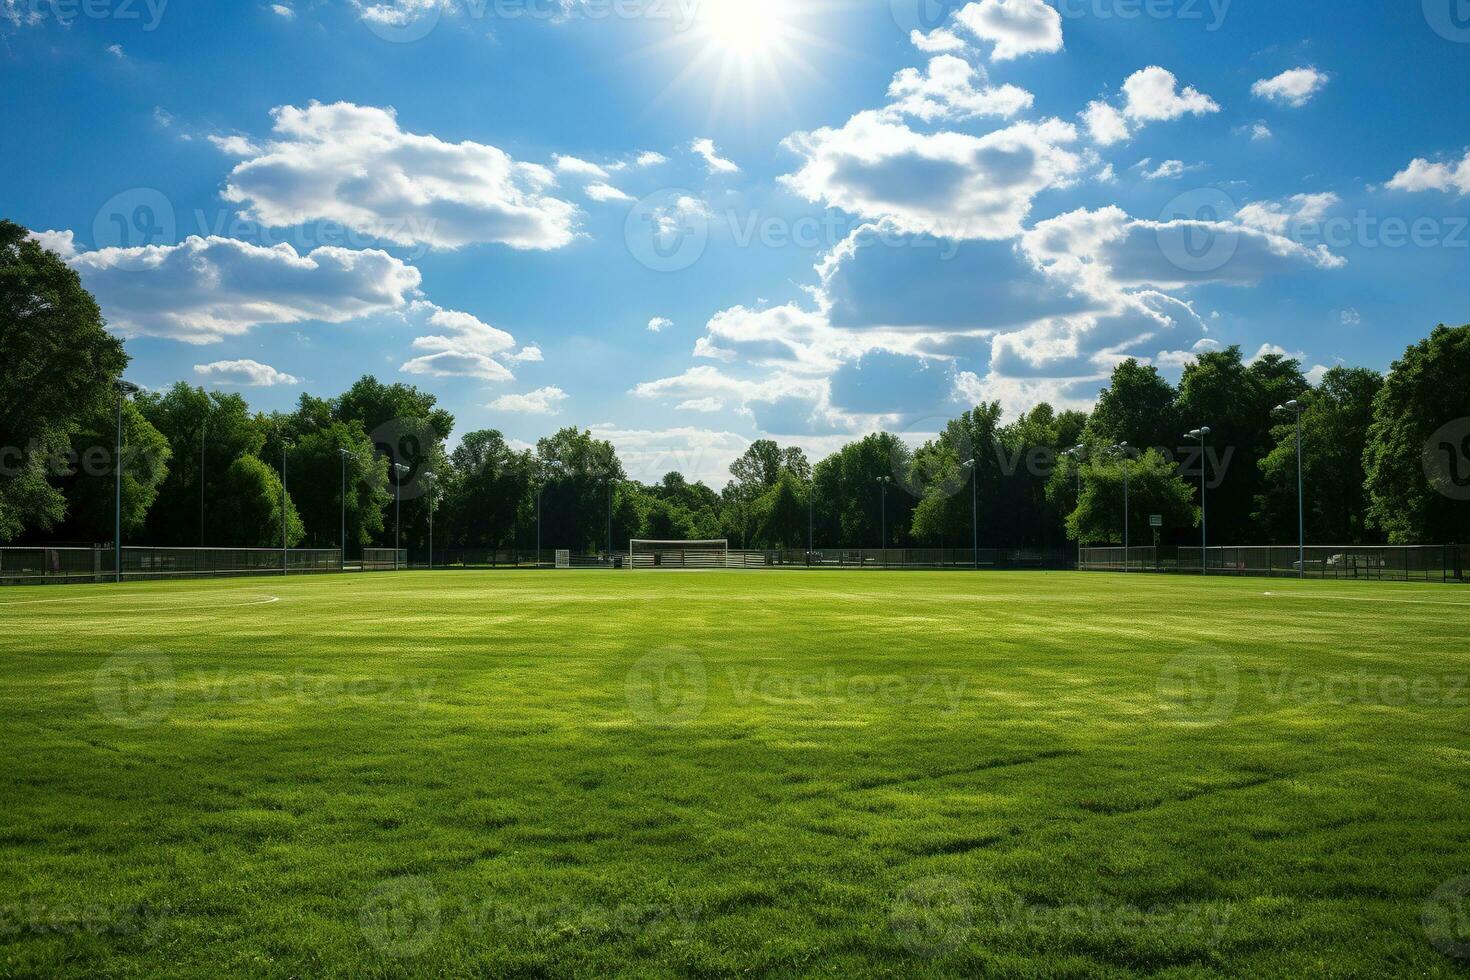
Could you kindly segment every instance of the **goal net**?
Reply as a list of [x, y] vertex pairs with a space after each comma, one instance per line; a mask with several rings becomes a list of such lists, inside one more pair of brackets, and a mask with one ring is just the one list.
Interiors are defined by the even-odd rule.
[[651, 569], [666, 568], [675, 569], [726, 568], [728, 552], [728, 541], [724, 539], [675, 541], [639, 540], [630, 541], [629, 554], [629, 567], [633, 569]]

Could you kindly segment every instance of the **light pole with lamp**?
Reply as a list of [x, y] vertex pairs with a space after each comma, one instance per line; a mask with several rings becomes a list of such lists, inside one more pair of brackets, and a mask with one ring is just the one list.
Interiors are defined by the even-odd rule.
[[1198, 440], [1200, 444], [1201, 490], [1201, 553], [1202, 575], [1208, 576], [1207, 550], [1207, 521], [1206, 496], [1207, 461], [1205, 449], [1206, 445], [1205, 440], [1211, 433], [1211, 427], [1203, 426], [1186, 433], [1185, 438]]
[[428, 485], [427, 493], [428, 523], [428, 566], [430, 571], [434, 570], [433, 549], [434, 545], [433, 524], [435, 501], [435, 492], [436, 474], [432, 471], [425, 471], [422, 476]]
[[1293, 399], [1276, 408], [1276, 412], [1291, 412], [1295, 415], [1298, 497], [1299, 553], [1298, 564], [1299, 578], [1305, 578], [1305, 556], [1304, 552], [1305, 530], [1303, 454], [1302, 429], [1302, 417], [1303, 407], [1298, 400]]
[[808, 543], [806, 565], [811, 567], [814, 553], [814, 512], [815, 482], [814, 477], [809, 483], [807, 490], [808, 502]]
[[115, 581], [121, 583], [123, 577], [122, 554], [122, 533], [121, 510], [124, 467], [123, 452], [123, 405], [126, 398], [141, 391], [140, 386], [118, 378], [114, 383], [118, 396], [116, 410], [116, 442], [115, 469], [116, 475], [115, 498]]
[[876, 478], [880, 486], [881, 495], [880, 512], [880, 532], [881, 536], [880, 547], [884, 554], [884, 564], [887, 565], [886, 554], [888, 543], [886, 532], [886, 491], [888, 486], [892, 481], [892, 477], [888, 476]]
[[347, 536], [346, 531], [347, 461], [350, 458], [356, 458], [355, 454], [344, 448], [339, 448], [338, 453], [341, 460], [341, 493], [340, 497], [341, 519], [339, 570], [345, 569]]
[[281, 500], [283, 571], [283, 576], [289, 575], [289, 555], [288, 532], [289, 532], [287, 478], [287, 455], [292, 443], [283, 438], [282, 445], [281, 480], [282, 484], [282, 496]]
[[1130, 572], [1130, 508], [1129, 469], [1128, 464], [1131, 451], [1130, 445], [1126, 441], [1112, 447], [1112, 451], [1121, 455], [1122, 460], [1124, 483], [1124, 574]]
[[976, 459], [973, 458], [961, 464], [970, 471], [972, 487], [972, 554], [974, 567], [977, 571], [979, 567], [978, 548], [978, 471]]
[[206, 504], [205, 481], [207, 422], [207, 416], [201, 421], [199, 479], [200, 485], [200, 501], [199, 506], [200, 528], [200, 547], [204, 548], [206, 539], [205, 530], [205, 518]]
[[399, 463], [393, 463], [393, 470], [395, 477], [395, 526], [394, 571], [400, 570], [401, 520], [401, 502], [402, 476], [410, 471], [410, 467]]
[[[1082, 474], [1081, 463], [1086, 454], [1086, 445], [1079, 445], [1065, 451], [1062, 455], [1073, 460], [1076, 471], [1076, 504], [1080, 510], [1082, 487]], [[1082, 534], [1079, 520], [1079, 527], [1077, 533], [1077, 569], [1081, 571], [1083, 563], [1083, 547]]]

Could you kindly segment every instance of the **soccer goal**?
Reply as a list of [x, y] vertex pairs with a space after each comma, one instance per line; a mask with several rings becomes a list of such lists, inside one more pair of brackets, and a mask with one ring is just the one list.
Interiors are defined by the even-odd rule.
[[714, 540], [661, 541], [635, 539], [630, 541], [629, 554], [629, 567], [633, 569], [655, 569], [659, 568], [680, 569], [721, 568], [727, 567], [728, 541], [724, 539]]

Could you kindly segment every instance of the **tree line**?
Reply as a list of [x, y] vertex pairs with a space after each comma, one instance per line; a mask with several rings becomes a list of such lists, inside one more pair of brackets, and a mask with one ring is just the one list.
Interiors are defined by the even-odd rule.
[[[918, 447], [891, 433], [867, 434], [813, 464], [801, 449], [760, 439], [730, 466], [731, 480], [719, 491], [671, 471], [655, 484], [629, 480], [613, 444], [572, 426], [518, 450], [496, 429], [470, 431], [453, 443], [455, 420], [427, 391], [366, 376], [332, 399], [303, 394], [293, 412], [255, 413], [242, 396], [180, 384], [124, 399], [116, 388], [129, 358], [74, 272], [15, 225], [0, 221], [0, 542], [104, 542], [113, 539], [116, 429], [120, 410], [123, 445], [122, 526], [127, 543], [180, 546], [298, 547], [385, 546], [426, 547], [431, 507], [437, 548], [530, 549], [538, 545], [593, 553], [637, 539], [728, 538], [734, 547], [853, 547], [969, 547], [977, 532], [981, 547], [1047, 548], [1073, 541], [1122, 542], [1125, 473], [1134, 543], [1147, 543], [1151, 514], [1162, 517], [1161, 543], [1196, 542], [1202, 481], [1208, 500], [1211, 544], [1294, 543], [1297, 524], [1297, 416], [1277, 408], [1294, 401], [1300, 406], [1309, 543], [1465, 543], [1470, 526], [1470, 327], [1440, 327], [1396, 361], [1386, 376], [1364, 368], [1334, 367], [1312, 385], [1291, 357], [1271, 353], [1248, 362], [1237, 347], [1201, 353], [1173, 386], [1152, 364], [1120, 362], [1091, 412], [1059, 411], [1044, 403], [1007, 423], [997, 402], [977, 404]], [[1212, 431], [1203, 441], [1182, 435], [1203, 425]]]

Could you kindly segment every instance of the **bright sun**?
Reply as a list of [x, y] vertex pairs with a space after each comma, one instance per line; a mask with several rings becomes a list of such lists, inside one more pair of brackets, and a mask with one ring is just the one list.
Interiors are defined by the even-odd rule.
[[769, 52], [785, 43], [789, 24], [786, 15], [786, 5], [778, 0], [704, 0], [700, 13], [702, 31], [710, 43], [735, 56], [754, 56]]

